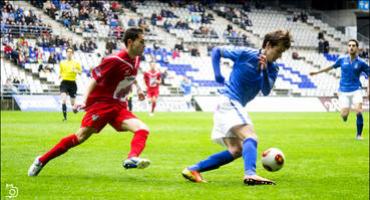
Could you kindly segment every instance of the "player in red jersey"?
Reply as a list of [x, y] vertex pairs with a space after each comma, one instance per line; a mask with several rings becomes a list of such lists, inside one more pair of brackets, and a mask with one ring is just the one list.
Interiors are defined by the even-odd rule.
[[159, 70], [157, 70], [155, 62], [151, 62], [150, 65], [150, 70], [144, 73], [144, 79], [147, 89], [147, 97], [149, 98], [151, 105], [151, 109], [150, 116], [153, 116], [156, 105], [156, 103], [159, 93], [159, 86], [161, 82], [161, 74]]
[[[144, 36], [142, 30], [137, 28], [131, 28], [125, 31], [124, 42], [127, 48], [120, 51], [118, 54], [105, 57], [98, 66], [92, 70], [92, 78], [89, 84], [82, 104], [74, 107], [74, 109], [83, 108], [87, 111], [83, 118], [80, 129], [76, 132], [64, 138], [50, 150], [43, 155], [36, 158], [34, 162], [30, 167], [28, 173], [29, 176], [37, 176], [43, 167], [51, 160], [65, 153], [71, 148], [80, 144], [86, 140], [94, 133], [99, 133], [108, 123], [118, 131], [129, 131], [134, 133], [131, 143], [131, 148], [127, 158], [123, 163], [123, 167], [127, 169], [132, 168], [145, 168], [149, 166], [150, 161], [139, 157], [145, 146], [149, 131], [146, 125], [127, 109], [126, 97], [129, 93], [133, 84], [136, 84], [136, 77], [140, 62], [139, 58], [142, 54], [144, 50]], [[145, 100], [145, 95], [137, 85], [139, 100]]]

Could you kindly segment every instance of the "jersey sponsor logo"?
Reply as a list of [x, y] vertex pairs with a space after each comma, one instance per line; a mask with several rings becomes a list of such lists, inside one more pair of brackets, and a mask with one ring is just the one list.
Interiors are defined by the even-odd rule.
[[136, 77], [134, 76], [130, 76], [128, 77], [124, 77], [126, 78], [119, 82], [114, 92], [113, 97], [115, 99], [120, 99], [124, 98], [128, 95], [131, 90], [131, 87]]

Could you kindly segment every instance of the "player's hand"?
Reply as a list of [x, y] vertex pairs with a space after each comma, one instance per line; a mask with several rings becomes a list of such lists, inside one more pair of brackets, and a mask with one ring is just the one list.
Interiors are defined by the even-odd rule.
[[78, 104], [74, 104], [74, 105], [72, 109], [74, 113], [76, 113], [84, 109], [85, 109], [86, 106], [85, 103], [82, 103]]
[[312, 76], [316, 75], [318, 73], [316, 72], [310, 72], [309, 75]]
[[221, 75], [216, 75], [215, 78], [216, 82], [223, 84], [225, 81], [224, 77]]
[[139, 92], [138, 94], [138, 98], [140, 102], [141, 101], [145, 100], [145, 96], [143, 92]]
[[259, 69], [261, 70], [265, 70], [267, 67], [267, 59], [265, 55], [261, 54], [259, 58]]

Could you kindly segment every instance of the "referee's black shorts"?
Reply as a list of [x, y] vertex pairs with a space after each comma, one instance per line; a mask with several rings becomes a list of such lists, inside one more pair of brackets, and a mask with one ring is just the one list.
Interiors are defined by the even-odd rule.
[[63, 80], [60, 85], [60, 92], [63, 93], [67, 93], [71, 98], [75, 98], [76, 97], [77, 89], [77, 85], [75, 81], [73, 81]]

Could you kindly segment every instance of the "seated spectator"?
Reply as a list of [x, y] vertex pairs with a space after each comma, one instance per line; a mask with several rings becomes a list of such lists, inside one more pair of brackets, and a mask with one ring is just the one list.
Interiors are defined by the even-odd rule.
[[130, 18], [128, 22], [128, 25], [129, 27], [136, 26], [136, 23], [134, 19], [132, 18]]
[[17, 89], [13, 84], [11, 78], [7, 78], [5, 83], [2, 87], [3, 91], [2, 91], [4, 95], [4, 97], [10, 96], [11, 95], [16, 94]]
[[300, 57], [298, 53], [299, 52], [293, 52], [292, 55], [292, 59], [295, 60], [300, 60], [304, 58], [302, 57]]
[[182, 41], [181, 39], [180, 43], [175, 44], [174, 49], [178, 49], [180, 51], [184, 51], [183, 39]]
[[199, 52], [198, 48], [194, 47], [192, 47], [190, 51], [191, 52], [191, 56], [198, 57], [200, 56], [200, 52]]
[[145, 19], [144, 18], [140, 18], [138, 22], [138, 26], [145, 32], [150, 32], [149, 25], [147, 24]]
[[18, 91], [20, 94], [24, 94], [29, 92], [29, 88], [27, 84], [24, 82], [24, 79], [22, 79], [19, 84], [18, 87]]
[[178, 49], [175, 48], [172, 52], [172, 59], [174, 60], [178, 57], [180, 57], [180, 53]]
[[157, 22], [157, 14], [154, 12], [151, 17], [151, 25], [156, 26]]
[[169, 20], [165, 20], [164, 24], [163, 25], [164, 28], [168, 33], [170, 30], [171, 29], [174, 27], [170, 21]]

